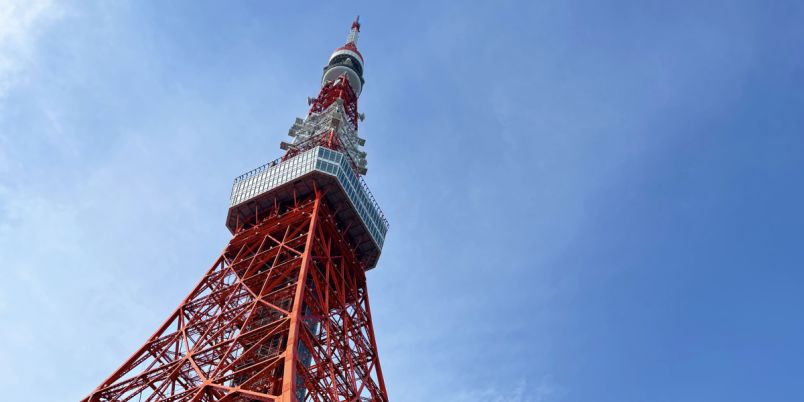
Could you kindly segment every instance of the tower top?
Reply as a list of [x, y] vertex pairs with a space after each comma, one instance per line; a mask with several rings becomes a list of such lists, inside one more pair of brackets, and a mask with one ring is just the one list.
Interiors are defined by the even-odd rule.
[[355, 20], [352, 24], [350, 32], [348, 36], [347, 35], [347, 39], [346, 43], [352, 43], [356, 44], [357, 42], [360, 29], [359, 15], [358, 15]]
[[359, 123], [366, 116], [358, 112], [358, 100], [365, 82], [363, 78], [363, 57], [357, 50], [356, 42], [361, 26], [358, 17], [352, 23], [350, 33], [345, 44], [333, 52], [323, 70], [319, 95], [308, 99], [310, 107], [307, 118], [297, 120], [289, 131], [289, 136], [294, 137], [292, 143], [282, 141], [280, 148], [287, 151], [282, 160], [286, 160], [316, 146], [320, 146], [343, 153], [345, 162], [356, 175], [364, 175], [367, 171], [366, 153], [360, 148], [365, 144], [365, 139], [359, 137], [357, 132]]
[[[362, 65], [364, 61], [362, 54], [358, 51], [357, 46], [361, 25], [359, 21], [359, 16], [357, 16], [353, 22], [346, 40], [345, 44], [334, 51], [330, 58], [330, 60], [335, 57], [342, 54], [349, 54], [357, 58], [360, 64], [360, 69], [362, 70]], [[362, 71], [361, 72], [362, 77]]]
[[341, 75], [346, 75], [349, 83], [356, 96], [359, 97], [364, 83], [363, 75], [364, 61], [362, 54], [357, 50], [357, 42], [361, 26], [358, 15], [353, 22], [345, 44], [334, 50], [330, 57], [327, 65], [324, 69], [324, 73], [322, 77], [322, 88], [329, 82], [335, 82]]

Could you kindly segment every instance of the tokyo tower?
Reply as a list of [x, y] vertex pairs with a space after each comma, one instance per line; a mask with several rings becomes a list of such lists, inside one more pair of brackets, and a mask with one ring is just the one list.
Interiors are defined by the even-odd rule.
[[363, 118], [356, 105], [363, 86], [363, 57], [356, 47], [361, 24], [355, 19], [345, 45], [335, 50], [325, 67], [319, 96], [309, 99], [310, 109], [305, 119], [297, 118], [288, 133], [293, 140], [280, 143], [285, 155], [234, 179], [226, 225], [233, 235], [226, 248], [174, 312], [128, 360], [82, 401], [232, 401], [388, 401], [374, 335], [365, 272], [376, 266], [389, 225], [361, 177], [366, 173], [366, 153], [361, 150], [366, 140], [358, 136], [358, 124]]

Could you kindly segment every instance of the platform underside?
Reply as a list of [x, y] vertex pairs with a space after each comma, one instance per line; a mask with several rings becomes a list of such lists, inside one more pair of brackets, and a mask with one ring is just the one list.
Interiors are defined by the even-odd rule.
[[311, 196], [317, 189], [323, 193], [323, 200], [330, 208], [337, 226], [341, 232], [354, 247], [359, 260], [364, 264], [367, 270], [375, 267], [381, 253], [381, 249], [375, 242], [364, 224], [356, 212], [345, 192], [336, 178], [330, 175], [316, 171], [312, 171], [290, 182], [281, 185], [230, 208], [227, 217], [226, 226], [233, 234], [242, 229], [251, 227], [293, 203]]

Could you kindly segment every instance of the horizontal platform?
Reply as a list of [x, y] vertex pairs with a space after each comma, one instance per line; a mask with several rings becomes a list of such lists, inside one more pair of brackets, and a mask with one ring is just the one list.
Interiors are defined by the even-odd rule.
[[234, 233], [238, 223], [252, 221], [258, 207], [270, 208], [275, 200], [292, 200], [294, 195], [300, 197], [312, 193], [314, 187], [331, 189], [326, 195], [328, 203], [338, 212], [336, 217], [348, 227], [347, 234], [355, 242], [359, 253], [366, 257], [369, 269], [375, 265], [381, 251], [388, 228], [388, 223], [366, 185], [352, 169], [346, 158], [342, 153], [318, 146], [284, 161], [274, 161], [259, 167], [235, 179], [230, 200], [230, 208], [227, 218], [227, 227]]

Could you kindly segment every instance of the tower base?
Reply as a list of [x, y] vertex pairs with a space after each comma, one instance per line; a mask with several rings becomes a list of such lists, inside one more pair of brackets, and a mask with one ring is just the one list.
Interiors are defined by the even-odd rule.
[[108, 401], [388, 401], [374, 337], [364, 267], [357, 258], [356, 251], [341, 233], [324, 193], [315, 191], [307, 197], [286, 206], [279, 206], [260, 212], [262, 219], [253, 226], [236, 233], [221, 255], [177, 309], [146, 343], [88, 397], [85, 402]]

